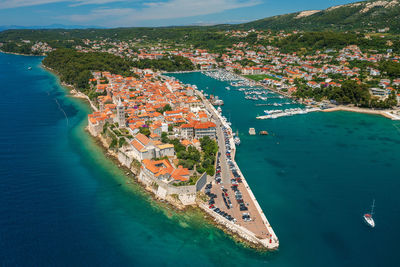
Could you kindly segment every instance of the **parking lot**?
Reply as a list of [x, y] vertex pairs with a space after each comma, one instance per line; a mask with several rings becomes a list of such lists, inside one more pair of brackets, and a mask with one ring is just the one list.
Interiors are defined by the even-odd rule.
[[229, 140], [229, 131], [221, 125], [217, 128], [218, 145], [220, 149], [217, 157], [216, 168], [216, 174], [214, 180], [210, 183], [206, 185], [205, 192], [209, 198], [209, 208], [218, 214], [235, 223], [246, 228], [255, 234], [258, 238], [262, 239], [269, 238], [270, 236], [269, 232], [249, 194], [248, 190], [242, 182], [243, 177], [241, 177], [232, 159], [232, 152]]

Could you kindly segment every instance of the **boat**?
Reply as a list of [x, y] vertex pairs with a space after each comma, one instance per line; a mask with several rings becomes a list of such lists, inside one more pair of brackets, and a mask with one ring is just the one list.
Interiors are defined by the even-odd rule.
[[262, 131], [260, 131], [259, 134], [262, 135], [268, 135], [268, 132], [264, 130]]
[[213, 101], [213, 105], [217, 106], [221, 106], [224, 105], [224, 101], [220, 99], [216, 99]]
[[28, 70], [31, 70], [33, 68], [30, 66], [29, 65]]
[[373, 228], [375, 227], [375, 223], [374, 220], [372, 216], [374, 214], [375, 200], [373, 200], [373, 203], [371, 207], [371, 212], [369, 213], [364, 214], [363, 216], [364, 220], [369, 226]]
[[222, 113], [222, 111], [221, 107], [218, 107], [217, 110], [219, 113]]
[[230, 90], [230, 87], [228, 86], [224, 88], [226, 88], [226, 90]]
[[238, 130], [235, 135], [234, 140], [235, 145], [240, 145], [241, 141], [239, 137], [239, 135]]
[[240, 145], [241, 141], [239, 137], [236, 136], [234, 139], [235, 146], [236, 145]]
[[256, 128], [249, 128], [249, 134], [251, 135], [255, 135], [256, 134], [255, 129]]

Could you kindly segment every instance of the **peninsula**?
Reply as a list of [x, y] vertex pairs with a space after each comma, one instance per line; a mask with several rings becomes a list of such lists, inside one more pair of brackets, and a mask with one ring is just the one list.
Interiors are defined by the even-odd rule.
[[131, 170], [142, 184], [159, 199], [168, 201], [179, 208], [195, 205], [201, 208], [221, 226], [252, 246], [263, 249], [278, 249], [279, 241], [234, 159], [235, 147], [231, 128], [222, 117], [195, 86], [184, 85], [173, 79], [151, 71], [136, 69], [135, 77], [125, 77], [107, 72], [93, 72], [93, 78], [89, 81], [93, 90], [100, 95], [92, 102], [99, 109], [88, 116], [88, 130], [94, 137], [98, 137], [106, 148], [116, 157], [121, 164]]
[[[187, 85], [162, 74], [166, 72], [203, 71], [206, 75], [236, 76], [237, 80], [225, 79], [235, 88], [257, 85], [263, 87], [263, 92], [247, 92], [246, 99], [253, 101], [267, 101], [267, 89], [313, 108], [276, 110], [258, 119], [267, 119], [319, 110], [330, 111], [341, 110], [381, 115], [396, 120], [400, 119], [400, 38], [397, 27], [385, 27], [384, 14], [395, 14], [399, 7], [398, 1], [369, 1], [329, 8], [322, 11], [300, 12], [238, 25], [220, 25], [209, 27], [186, 27], [67, 30], [8, 30], [0, 33], [0, 49], [4, 52], [46, 56], [42, 64], [58, 74], [63, 84], [73, 87], [75, 95], [88, 100], [94, 112], [88, 116], [88, 131], [102, 142], [103, 146], [124, 166], [134, 173], [137, 180], [158, 198], [167, 201], [180, 208], [194, 205], [199, 207], [227, 230], [254, 246], [266, 249], [278, 249], [279, 241], [235, 160], [236, 147], [231, 127], [213, 104], [224, 104], [217, 98], [209, 99], [193, 85]], [[354, 23], [354, 28], [342, 18], [351, 13], [362, 20], [373, 19], [377, 27]], [[346, 31], [324, 31], [333, 25]], [[334, 19], [336, 23], [321, 23], [321, 16], [327, 20]], [[374, 13], [375, 8], [385, 8], [385, 13]], [[300, 24], [297, 30], [290, 25]]]

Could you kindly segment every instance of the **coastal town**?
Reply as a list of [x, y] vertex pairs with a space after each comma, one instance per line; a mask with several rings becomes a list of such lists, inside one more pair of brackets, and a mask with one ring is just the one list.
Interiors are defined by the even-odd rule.
[[[377, 114], [396, 120], [400, 119], [398, 106], [400, 102], [400, 75], [390, 67], [385, 69], [386, 64], [398, 64], [400, 56], [391, 49], [392, 43], [389, 39], [380, 50], [361, 48], [356, 44], [304, 52], [292, 52], [273, 44], [303, 33], [296, 31], [272, 31], [250, 30], [229, 30], [222, 34], [233, 41], [218, 52], [212, 49], [196, 48], [192, 45], [175, 43], [159, 40], [158, 44], [139, 37], [124, 42], [108, 38], [84, 39], [77, 46], [72, 39], [71, 44], [77, 53], [90, 54], [103, 53], [125, 60], [129, 66], [130, 77], [106, 71], [90, 70], [89, 86], [83, 94], [78, 87], [74, 92], [89, 101], [94, 112], [88, 116], [88, 129], [119, 162], [123, 166], [129, 169], [141, 184], [157, 198], [168, 202], [180, 208], [196, 205], [202, 209], [227, 231], [236, 235], [247, 243], [266, 249], [278, 249], [279, 241], [234, 159], [237, 141], [228, 121], [221, 113], [222, 100], [198, 90], [195, 85], [186, 85], [164, 74], [166, 64], [171, 71], [199, 71], [212, 78], [227, 82], [233, 87], [244, 93], [246, 99], [254, 101], [262, 100], [263, 105], [280, 106], [298, 104], [305, 104], [305, 109], [298, 106], [284, 109], [267, 109], [264, 116], [258, 116], [257, 119], [271, 119], [322, 110], [327, 111], [343, 110]], [[22, 40], [23, 45], [31, 45], [32, 53], [45, 55], [58, 51], [46, 42]], [[354, 86], [364, 93], [351, 99], [347, 93]], [[267, 99], [284, 99], [282, 101], [266, 104]], [[174, 69], [174, 65], [183, 63], [181, 67]], [[252, 127], [248, 133], [256, 134]], [[383, 34], [377, 38], [386, 39]]]
[[[388, 108], [396, 106], [400, 100], [400, 75], [392, 68], [397, 66], [400, 59], [400, 55], [393, 50], [394, 41], [383, 31], [365, 34], [362, 38], [366, 41], [376, 38], [383, 44], [379, 49], [361, 49], [357, 44], [334, 47], [301, 52], [304, 47], [295, 52], [286, 51], [285, 47], [276, 47], [276, 42], [282, 42], [304, 33], [297, 31], [284, 31], [274, 32], [250, 29], [246, 31], [236, 30], [229, 30], [223, 33], [232, 43], [218, 52], [214, 50], [196, 48], [192, 45], [186, 44], [172, 43], [166, 40], [155, 43], [145, 38], [135, 38], [124, 41], [117, 41], [109, 38], [85, 39], [78, 45], [73, 46], [75, 50], [85, 53], [101, 52], [110, 54], [136, 62], [157, 62], [169, 59], [174, 56], [189, 59], [195, 70], [208, 71], [218, 69], [223, 69], [243, 76], [258, 83], [288, 96], [303, 100], [308, 103], [325, 101], [332, 105], [343, 103], [360, 105], [357, 101], [332, 93], [347, 82], [352, 81], [356, 85], [365, 85], [373, 101], [368, 105], [373, 108]], [[22, 40], [23, 44], [31, 43], [32, 47], [32, 52], [46, 54], [54, 49], [46, 42], [32, 42], [28, 40]], [[151, 68], [154, 71], [163, 71], [156, 66]], [[253, 44], [249, 42], [250, 35], [254, 40]], [[71, 46], [75, 43], [71, 39]]]
[[101, 139], [104, 145], [119, 161], [124, 166], [131, 170], [142, 184], [159, 199], [166, 200], [180, 208], [190, 205], [197, 205], [202, 209], [227, 231], [234, 233], [246, 242], [264, 249], [278, 249], [279, 241], [240, 170], [234, 161], [235, 149], [232, 130], [223, 117], [194, 86], [185, 85], [171, 78], [148, 71], [135, 70], [140, 79], [111, 74], [107, 72], [94, 72], [90, 82], [96, 92], [102, 94], [92, 103], [97, 110], [88, 116], [88, 130], [92, 135]]
[[400, 165], [396, 163], [400, 149], [400, 0], [281, 1], [249, 0], [194, 1], [190, 0], [137, 1], [103, 0], [37, 0], [1, 0], [0, 5], [0, 76], [2, 81], [0, 107], [3, 124], [0, 133], [0, 172], [2, 180], [0, 188], [0, 261], [2, 266], [81, 266], [162, 266], [166, 265], [189, 266], [398, 266], [394, 251], [398, 244]]
[[[76, 52], [84, 54], [112, 55], [128, 64], [130, 77], [108, 71], [99, 71], [94, 68], [90, 69], [90, 79], [79, 83], [86, 88], [84, 92], [75, 83], [73, 93], [89, 101], [94, 112], [88, 116], [88, 130], [91, 135], [99, 139], [108, 152], [116, 158], [120, 164], [130, 170], [140, 183], [158, 199], [166, 201], [181, 209], [187, 206], [198, 206], [222, 228], [252, 246], [273, 250], [279, 248], [279, 241], [235, 160], [237, 141], [228, 121], [221, 113], [222, 100], [214, 95], [209, 96], [192, 85], [183, 84], [174, 78], [164, 75], [166, 70], [179, 72], [199, 71], [208, 76], [226, 82], [237, 90], [243, 92], [245, 99], [275, 107], [263, 111], [267, 114], [256, 119], [272, 119], [323, 110], [328, 111], [344, 110], [383, 115], [394, 120], [399, 120], [400, 86], [400, 74], [391, 64], [399, 64], [400, 56], [392, 50], [393, 41], [387, 40], [380, 49], [362, 49], [356, 44], [307, 51], [302, 48], [295, 52], [276, 44], [304, 34], [298, 31], [277, 31], [247, 30], [228, 30], [222, 33], [231, 43], [218, 50], [198, 48], [190, 44], [182, 44], [160, 40], [156, 43], [143, 38], [121, 41], [109, 38], [84, 39], [76, 45], [74, 39], [69, 42]], [[45, 55], [55, 53], [59, 50], [44, 41], [21, 40], [24, 46], [31, 46], [32, 53]], [[305, 108], [297, 106], [284, 109], [275, 109], [277, 106], [304, 104]], [[372, 36], [384, 40], [384, 33]], [[280, 100], [270, 103], [265, 100], [274, 98]], [[251, 127], [249, 134], [254, 136], [255, 130]], [[9, 44], [0, 43], [0, 48]], [[371, 38], [368, 33], [365, 38]]]

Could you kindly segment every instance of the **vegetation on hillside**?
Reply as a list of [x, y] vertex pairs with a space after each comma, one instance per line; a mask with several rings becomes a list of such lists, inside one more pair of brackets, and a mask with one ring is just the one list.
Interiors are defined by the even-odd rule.
[[391, 78], [399, 78], [400, 76], [400, 63], [395, 62], [391, 61], [382, 61], [379, 65], [380, 72], [381, 71], [385, 73]]
[[181, 71], [194, 70], [195, 67], [190, 60], [184, 57], [180, 56], [172, 56], [168, 57], [164, 57], [160, 59], [155, 59], [153, 60], [149, 59], [145, 59], [132, 62], [132, 66], [142, 69], [146, 69], [147, 68], [155, 70], [170, 71]]
[[311, 89], [304, 86], [299, 86], [298, 90], [293, 94], [298, 98], [312, 98], [318, 101], [325, 99], [334, 101], [339, 104], [354, 104], [355, 106], [371, 108], [389, 108], [395, 106], [397, 103], [396, 96], [394, 92], [385, 100], [378, 100], [370, 95], [367, 85], [363, 84], [359, 84], [352, 80], [344, 81], [341, 87], [327, 88], [317, 88]]
[[117, 56], [106, 53], [81, 53], [71, 49], [59, 49], [48, 54], [48, 55], [43, 61], [44, 65], [52, 69], [58, 73], [62, 82], [65, 82], [74, 86], [79, 90], [87, 94], [95, 92], [90, 92], [89, 87], [90, 87], [88, 81], [92, 76], [91, 71], [108, 71], [114, 74], [119, 74], [125, 76], [133, 75], [130, 70], [131, 67], [130, 62]]
[[359, 30], [366, 30], [371, 31], [388, 27], [390, 32], [396, 33], [400, 33], [400, 6], [398, 3], [391, 6], [389, 4], [385, 7], [381, 5], [371, 8], [365, 9], [367, 3], [378, 1], [363, 1], [356, 5], [350, 4], [324, 10], [308, 16], [298, 16], [300, 12], [266, 18], [246, 23], [233, 26], [232, 27], [243, 29], [249, 29], [253, 28], [258, 29], [285, 30], [323, 31], [326, 30], [338, 31]]
[[[351, 45], [358, 45], [362, 49], [372, 49], [381, 50], [387, 48], [386, 39], [373, 37], [369, 39], [365, 38], [364, 34], [349, 33], [335, 32], [327, 31], [329, 32], [307, 32], [295, 34], [288, 37], [280, 40], [276, 42], [276, 45], [281, 48], [281, 51], [285, 53], [289, 52], [304, 51], [311, 51], [327, 49], [340, 49], [346, 46]], [[397, 50], [397, 46], [395, 49]]]
[[31, 49], [32, 45], [28, 44], [19, 44], [12, 42], [8, 43], [5, 43], [0, 49], [5, 52], [15, 53], [28, 55], [30, 54], [34, 54]]

